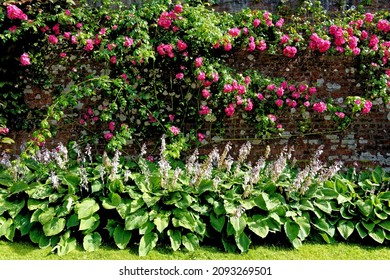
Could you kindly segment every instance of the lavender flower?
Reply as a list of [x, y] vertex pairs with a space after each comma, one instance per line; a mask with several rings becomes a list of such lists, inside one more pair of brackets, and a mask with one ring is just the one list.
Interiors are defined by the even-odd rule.
[[53, 188], [57, 190], [59, 187], [59, 179], [54, 172], [55, 171], [52, 171], [50, 177], [51, 180], [53, 185]]
[[4, 151], [3, 151], [1, 155], [0, 164], [7, 168], [11, 168], [10, 156]]
[[228, 154], [231, 149], [231, 144], [229, 141], [225, 146], [224, 150], [222, 154], [219, 159], [218, 164], [218, 168], [220, 169], [224, 167], [225, 165], [225, 161]]
[[83, 189], [87, 191], [89, 190], [88, 185], [89, 184], [87, 171], [84, 167], [80, 167], [79, 169], [79, 173], [81, 180], [80, 179], [81, 190], [82, 192], [82, 188]]

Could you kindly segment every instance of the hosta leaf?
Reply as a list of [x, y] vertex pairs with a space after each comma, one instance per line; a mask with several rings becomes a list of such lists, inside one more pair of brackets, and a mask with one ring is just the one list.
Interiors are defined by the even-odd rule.
[[42, 234], [39, 239], [38, 244], [39, 248], [42, 249], [48, 248], [51, 244], [51, 238]]
[[134, 213], [135, 212], [144, 206], [145, 204], [144, 200], [141, 198], [137, 198], [139, 199], [133, 200], [131, 201], [130, 206], [130, 213]]
[[98, 192], [104, 188], [104, 186], [100, 181], [96, 180], [91, 184], [91, 193], [95, 193]]
[[117, 225], [115, 228], [114, 232], [113, 234], [115, 243], [118, 248], [123, 250], [124, 249], [126, 248], [131, 238], [132, 234], [132, 232], [124, 229], [121, 225]]
[[95, 214], [91, 216], [86, 218], [80, 219], [80, 221], [79, 230], [82, 231], [86, 230], [87, 231], [91, 231], [95, 230], [98, 226], [100, 221], [100, 219], [99, 215]]
[[363, 215], [367, 217], [368, 216], [372, 213], [373, 209], [373, 204], [371, 200], [364, 201], [358, 200], [356, 203], [360, 211]]
[[174, 250], [172, 251], [176, 251], [180, 248], [181, 244], [181, 240], [182, 240], [181, 236], [181, 232], [177, 230], [173, 230], [169, 229], [167, 233], [170, 239], [172, 249]]
[[14, 183], [14, 179], [13, 178], [8, 172], [4, 171], [2, 172], [0, 172], [0, 186], [2, 185], [7, 187], [11, 187]]
[[327, 201], [325, 200], [318, 200], [314, 202], [314, 205], [318, 207], [319, 209], [328, 214], [331, 214], [332, 210], [331, 204]]
[[75, 194], [78, 189], [78, 187], [80, 183], [81, 179], [79, 175], [71, 173], [69, 173], [65, 175], [63, 180], [61, 181], [70, 188], [68, 189], [70, 193], [71, 194]]
[[372, 239], [381, 244], [384, 242], [385, 238], [385, 234], [383, 229], [378, 227], [376, 227], [372, 230], [374, 231], [369, 232], [368, 234]]
[[388, 231], [390, 231], [390, 220], [385, 220], [387, 221], [383, 221], [378, 224], [379, 226]]
[[153, 223], [149, 221], [147, 221], [147, 222], [143, 224], [143, 226], [139, 228], [139, 234], [142, 235], [146, 234], [152, 231], [155, 227], [154, 223]]
[[66, 222], [64, 218], [60, 218], [54, 217], [54, 218], [45, 224], [43, 226], [43, 230], [46, 236], [53, 236], [58, 234], [64, 229]]
[[300, 249], [298, 248], [302, 247], [302, 242], [299, 238], [295, 238], [297, 239], [292, 240], [291, 243], [295, 249]]
[[3, 236], [5, 236], [8, 240], [13, 241], [13, 240], [15, 233], [15, 227], [14, 223], [12, 219], [8, 219], [4, 221], [3, 222], [0, 226], [0, 237]]
[[335, 184], [336, 191], [341, 194], [345, 194], [348, 190], [348, 186], [341, 180], [340, 179], [336, 179]]
[[15, 227], [20, 231], [22, 237], [23, 236], [27, 234], [28, 234], [32, 226], [32, 225], [30, 222], [30, 216], [28, 215], [23, 215], [19, 214], [14, 220]]
[[221, 232], [225, 224], [226, 219], [225, 215], [222, 215], [218, 217], [213, 213], [211, 213], [210, 216], [210, 222], [212, 226], [217, 232]]
[[188, 207], [193, 203], [195, 199], [187, 193], [183, 192], [181, 192], [181, 200], [176, 203], [175, 202], [175, 206], [182, 209], [186, 209]]
[[25, 205], [25, 200], [23, 199], [19, 201], [17, 200], [10, 202], [6, 201], [7, 206], [6, 206], [8, 209], [8, 214], [13, 218], [14, 218], [18, 215]]
[[297, 238], [300, 228], [298, 224], [295, 222], [290, 220], [285, 223], [284, 228], [286, 235], [290, 241], [291, 242], [295, 239]]
[[345, 205], [343, 205], [340, 209], [340, 213], [343, 218], [346, 219], [350, 219], [354, 218], [354, 214], [353, 216], [348, 210], [347, 206]]
[[301, 210], [310, 210], [308, 211], [314, 210], [314, 207], [312, 203], [308, 200], [307, 199], [303, 199], [300, 203], [299, 208]]
[[34, 187], [26, 191], [30, 198], [37, 199], [44, 199], [50, 196], [53, 192], [53, 188], [47, 186], [37, 182], [35, 184], [33, 183], [29, 184]]
[[102, 200], [102, 204], [103, 208], [108, 209], [113, 209], [117, 208], [120, 204], [121, 202], [121, 198], [119, 194], [115, 193], [109, 193], [107, 198], [103, 198]]
[[379, 184], [383, 183], [382, 182], [382, 180], [384, 172], [382, 168], [378, 166], [372, 171], [372, 178], [374, 182], [374, 183]]
[[140, 209], [133, 213], [131, 214], [126, 217], [125, 222], [125, 229], [128, 230], [138, 229], [142, 227], [148, 221], [149, 217], [148, 213], [144, 210], [146, 209]]
[[102, 239], [99, 233], [95, 232], [93, 233], [91, 233], [85, 236], [83, 240], [83, 248], [88, 252], [96, 251], [100, 246], [101, 244]]
[[277, 207], [280, 203], [281, 202], [275, 199], [271, 199], [267, 193], [262, 193], [254, 199], [255, 202], [258, 207], [263, 210], [269, 211]]
[[235, 239], [237, 246], [241, 252], [242, 253], [247, 252], [251, 243], [251, 241], [247, 235], [243, 232], [239, 233], [241, 234], [235, 236]]
[[357, 223], [355, 227], [359, 235], [362, 239], [366, 237], [368, 234], [366, 228], [361, 224], [363, 223], [358, 222], [360, 223]]
[[78, 218], [81, 219], [86, 218], [90, 216], [99, 210], [99, 206], [94, 199], [89, 198], [85, 198], [81, 203], [76, 205], [76, 210], [78, 214]]
[[146, 256], [156, 245], [158, 240], [158, 236], [157, 234], [153, 232], [146, 233], [148, 234], [143, 235], [140, 241], [139, 248], [139, 256]]
[[231, 217], [230, 220], [231, 225], [232, 225], [235, 232], [235, 235], [238, 235], [243, 232], [246, 226], [246, 219], [244, 215], [243, 215], [239, 217]]
[[75, 213], [69, 217], [66, 224], [67, 228], [69, 228], [74, 227], [79, 225], [79, 222], [78, 215]]
[[170, 220], [170, 213], [168, 212], [166, 213], [161, 213], [157, 214], [156, 218], [153, 221], [156, 226], [157, 229], [161, 234], [165, 228], [167, 228], [168, 225]]
[[42, 212], [38, 217], [38, 221], [43, 225], [49, 222], [55, 215], [55, 209], [51, 207]]
[[31, 188], [31, 186], [24, 182], [15, 182], [11, 187], [9, 191], [10, 196], [11, 195], [19, 193], [27, 190]]
[[168, 205], [172, 205], [176, 203], [181, 200], [182, 197], [180, 192], [178, 191], [174, 191], [176, 192], [171, 192], [170, 191], [169, 196], [166, 197], [164, 201], [164, 204]]
[[311, 225], [310, 227], [310, 223], [308, 219], [304, 217], [299, 217], [295, 219], [295, 221], [299, 226], [299, 231], [298, 236], [300, 240], [304, 240], [307, 236], [309, 236]]
[[353, 233], [354, 229], [354, 224], [350, 221], [342, 220], [338, 223], [337, 228], [337, 229], [340, 234], [345, 240]]
[[384, 212], [376, 207], [375, 209], [374, 207], [374, 210], [375, 216], [382, 220], [386, 220], [388, 217], [388, 215]]
[[117, 179], [113, 180], [113, 181], [109, 183], [108, 187], [110, 191], [110, 192], [114, 193], [119, 192], [119, 193], [123, 192], [124, 188], [124, 186], [121, 180], [120, 179]]
[[66, 234], [65, 236], [61, 236], [60, 240], [56, 246], [54, 247], [57, 249], [57, 253], [60, 257], [61, 256], [65, 255], [76, 249], [77, 244], [76, 239], [72, 237], [68, 237]]
[[214, 189], [213, 185], [213, 181], [211, 180], [202, 180], [197, 189], [197, 194], [199, 194], [199, 195], [207, 191], [213, 191]]
[[143, 193], [142, 198], [144, 202], [145, 202], [148, 207], [151, 207], [157, 203], [161, 198], [161, 196], [157, 196], [153, 194], [149, 193]]
[[31, 241], [32, 242], [36, 244], [38, 243], [41, 236], [44, 235], [43, 231], [37, 227], [35, 227], [31, 229], [29, 233], [29, 237]]
[[174, 217], [173, 219], [172, 217], [172, 223], [174, 227], [183, 227], [188, 229], [192, 231], [195, 231], [196, 221], [192, 213], [188, 211], [185, 211], [180, 209], [176, 209], [173, 211]]
[[195, 249], [199, 247], [199, 241], [198, 237], [194, 234], [193, 233], [189, 233], [186, 235], [182, 236], [182, 243], [186, 249], [190, 251], [194, 251]]
[[370, 232], [374, 229], [375, 225], [376, 224], [372, 222], [368, 222], [362, 221], [363, 226], [369, 231], [367, 232]]
[[326, 233], [331, 237], [333, 237], [334, 236], [335, 228], [332, 226], [324, 219], [318, 218], [320, 219], [314, 219], [313, 223], [314, 227], [315, 227]]
[[253, 221], [252, 222], [248, 222], [248, 226], [250, 230], [260, 237], [263, 238], [264, 238], [268, 235], [269, 231], [269, 228], [266, 221], [264, 220], [257, 219], [253, 219]]
[[27, 206], [30, 211], [32, 211], [38, 209], [43, 209], [47, 208], [47, 207], [49, 203], [47, 200], [38, 200], [29, 198], [27, 202]]
[[378, 195], [378, 198], [382, 200], [389, 201], [390, 199], [390, 191], [385, 192], [381, 193]]

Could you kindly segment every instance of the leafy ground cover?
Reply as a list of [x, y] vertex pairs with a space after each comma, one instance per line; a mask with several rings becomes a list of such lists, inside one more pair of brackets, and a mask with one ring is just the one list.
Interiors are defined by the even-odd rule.
[[13, 243], [6, 241], [0, 241], [0, 259], [3, 260], [388, 260], [390, 255], [390, 248], [386, 246], [373, 246], [349, 243], [325, 244], [305, 243], [299, 250], [295, 250], [288, 246], [279, 246], [271, 245], [255, 246], [248, 252], [244, 254], [234, 254], [223, 252], [219, 249], [215, 247], [203, 246], [195, 251], [191, 252], [185, 250], [173, 252], [168, 248], [157, 248], [153, 250], [146, 257], [139, 257], [136, 246], [126, 250], [118, 250], [112, 246], [104, 245], [94, 252], [86, 252], [80, 247], [65, 256], [60, 256], [53, 254], [49, 248], [44, 249], [40, 249], [30, 243], [18, 242]]

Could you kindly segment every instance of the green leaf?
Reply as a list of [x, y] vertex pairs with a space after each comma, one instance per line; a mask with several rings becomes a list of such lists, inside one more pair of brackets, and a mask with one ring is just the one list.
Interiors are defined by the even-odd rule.
[[124, 229], [123, 226], [119, 225], [118, 224], [115, 228], [113, 235], [114, 236], [114, 240], [116, 244], [117, 247], [122, 250], [126, 248], [131, 238], [132, 234], [132, 232]]
[[94, 231], [98, 226], [100, 222], [100, 218], [99, 215], [95, 214], [91, 216], [86, 218], [80, 219], [79, 231], [85, 231], [83, 230], [90, 231]]
[[367, 217], [368, 216], [372, 213], [373, 209], [373, 204], [371, 200], [367, 200], [363, 202], [362, 200], [358, 200], [356, 203], [360, 211], [363, 215]]
[[32, 223], [30, 223], [30, 216], [28, 215], [23, 215], [19, 214], [14, 220], [15, 227], [20, 231], [22, 237], [23, 236], [27, 234], [28, 234], [32, 226]]
[[178, 230], [173, 230], [169, 229], [167, 233], [170, 239], [172, 249], [174, 250], [172, 251], [176, 251], [180, 248], [181, 244], [181, 240], [182, 240], [181, 236], [181, 232]]
[[390, 231], [390, 220], [385, 220], [387, 221], [381, 221], [378, 225], [384, 229], [388, 231]]
[[218, 232], [222, 232], [222, 230], [225, 224], [226, 219], [225, 215], [222, 215], [218, 217], [212, 212], [211, 211], [210, 218], [210, 222], [213, 228]]
[[291, 243], [295, 249], [300, 249], [298, 248], [302, 247], [302, 242], [299, 238], [295, 238], [297, 239], [292, 240]]
[[182, 243], [186, 249], [190, 251], [194, 251], [195, 249], [199, 247], [199, 241], [198, 237], [194, 234], [193, 233], [189, 233], [186, 235], [182, 236]]
[[94, 199], [88, 198], [86, 198], [80, 203], [76, 205], [76, 210], [78, 214], [78, 217], [81, 221], [81, 219], [86, 218], [92, 215], [99, 210], [99, 206]]
[[199, 195], [207, 191], [213, 191], [214, 189], [213, 185], [213, 181], [211, 180], [202, 180], [197, 189], [197, 194]]
[[300, 201], [299, 209], [302, 210], [307, 211], [307, 210], [309, 211], [313, 211], [314, 209], [314, 207], [310, 200], [304, 199], [302, 199], [301, 203]]
[[126, 230], [130, 230], [142, 228], [144, 224], [148, 221], [149, 217], [148, 213], [144, 210], [146, 209], [140, 209], [133, 213], [131, 214], [126, 217], [125, 222], [125, 228]]
[[251, 241], [247, 235], [243, 232], [241, 232], [241, 233], [235, 236], [235, 239], [237, 246], [241, 252], [242, 253], [247, 252], [251, 243]]
[[388, 215], [380, 209], [379, 208], [378, 206], [374, 208], [374, 210], [375, 216], [382, 220], [386, 220], [388, 217]]
[[235, 232], [235, 235], [237, 235], [241, 234], [244, 230], [246, 226], [247, 225], [245, 216], [243, 215], [239, 217], [231, 217], [230, 219], [230, 223], [232, 226]]
[[181, 210], [183, 209], [176, 209], [173, 211], [174, 217], [173, 219], [172, 217], [172, 223], [174, 227], [181, 227], [186, 228], [192, 231], [195, 231], [196, 223], [195, 217], [194, 216], [192, 212]]
[[254, 201], [259, 208], [266, 211], [270, 211], [275, 208], [280, 204], [280, 201], [274, 199], [270, 199], [269, 195], [266, 193], [262, 193], [254, 199]]
[[185, 209], [191, 205], [195, 200], [194, 198], [187, 193], [183, 192], [181, 192], [182, 199], [176, 203], [175, 202], [175, 206], [181, 209]]
[[38, 244], [39, 248], [42, 249], [48, 248], [51, 244], [51, 238], [42, 234], [39, 239]]
[[15, 182], [11, 187], [9, 191], [10, 196], [11, 195], [19, 193], [30, 189], [31, 187], [31, 186], [24, 182]]
[[79, 224], [79, 222], [78, 215], [75, 213], [69, 217], [67, 221], [66, 226], [68, 229], [72, 227], [78, 226]]
[[383, 175], [384, 173], [383, 169], [379, 166], [377, 166], [372, 172], [372, 178], [374, 182], [374, 183], [379, 184], [383, 183], [382, 182]]
[[378, 195], [378, 198], [382, 200], [389, 201], [390, 199], [390, 191], [386, 191], [388, 192], [383, 192]]
[[76, 249], [77, 243], [75, 238], [71, 238], [69, 233], [62, 235], [58, 243], [55, 247], [56, 250], [57, 248], [57, 253], [59, 256], [63, 256], [67, 254]]
[[53, 236], [58, 234], [64, 229], [66, 222], [64, 218], [59, 218], [55, 217], [50, 220], [50, 221], [43, 225], [43, 230], [46, 236]]
[[177, 202], [181, 200], [182, 197], [180, 192], [178, 191], [174, 191], [176, 192], [171, 192], [168, 194], [170, 195], [165, 198], [164, 204], [168, 205], [172, 205], [177, 203]]
[[300, 240], [304, 240], [305, 238], [309, 236], [311, 225], [310, 227], [310, 222], [308, 218], [304, 217], [297, 217], [295, 220], [295, 221], [299, 226], [300, 227], [299, 231], [298, 236]]
[[350, 219], [354, 218], [354, 215], [350, 214], [350, 212], [349, 212], [347, 207], [348, 207], [347, 205], [343, 205], [340, 209], [340, 212], [341, 216], [345, 219]]
[[38, 221], [43, 225], [47, 223], [51, 220], [52, 220], [55, 215], [55, 209], [51, 207], [41, 213], [38, 217]]
[[103, 198], [102, 200], [102, 204], [103, 208], [108, 209], [113, 209], [117, 208], [120, 204], [121, 202], [121, 198], [119, 194], [115, 193], [109, 193], [107, 198]]
[[331, 237], [333, 237], [335, 232], [335, 228], [328, 223], [325, 219], [319, 218], [318, 219], [314, 219], [313, 223], [314, 227], [315, 227], [320, 230], [326, 233]]
[[157, 203], [161, 198], [161, 196], [157, 196], [152, 193], [153, 194], [149, 193], [143, 193], [142, 198], [144, 202], [145, 202], [148, 207], [151, 207]]
[[37, 227], [35, 227], [31, 229], [29, 233], [29, 237], [31, 241], [32, 242], [36, 244], [38, 244], [40, 237], [44, 235], [43, 231]]
[[336, 179], [335, 184], [336, 191], [341, 194], [345, 194], [348, 190], [348, 186], [341, 180], [340, 179]]
[[146, 234], [152, 231], [155, 227], [154, 223], [153, 223], [149, 221], [145, 222], [141, 228], [139, 228], [139, 234], [142, 235]]
[[385, 234], [383, 229], [378, 227], [376, 227], [372, 230], [374, 231], [369, 232], [368, 234], [372, 239], [381, 244], [384, 242], [385, 238]]
[[96, 180], [91, 184], [91, 193], [95, 193], [98, 192], [104, 188], [104, 186], [100, 181]]
[[2, 185], [7, 187], [11, 187], [14, 183], [14, 180], [12, 176], [7, 172], [6, 171], [2, 171], [1, 173], [0, 171], [0, 186]]
[[70, 194], [75, 194], [77, 190], [81, 180], [80, 176], [72, 173], [69, 173], [65, 175], [62, 181], [63, 183], [69, 187], [69, 190]]
[[289, 220], [285, 223], [284, 228], [286, 235], [290, 241], [291, 242], [297, 238], [299, 233], [300, 227], [296, 222]]
[[91, 233], [85, 236], [83, 240], [83, 247], [87, 252], [91, 252], [95, 251], [100, 247], [102, 239], [99, 233], [95, 232], [93, 233]]
[[346, 240], [353, 232], [355, 227], [353, 223], [350, 221], [342, 220], [338, 223], [337, 228], [337, 229], [341, 236]]
[[263, 238], [264, 238], [268, 235], [269, 231], [269, 228], [267, 224], [266, 220], [263, 219], [256, 216], [261, 216], [259, 215], [254, 215], [251, 222], [248, 222], [248, 226], [250, 230], [260, 237]]
[[114, 193], [118, 192], [122, 193], [124, 189], [124, 186], [121, 180], [120, 179], [117, 179], [113, 180], [113, 181], [109, 183], [108, 187], [110, 191], [110, 192]]
[[30, 211], [32, 211], [38, 209], [43, 209], [47, 208], [47, 207], [49, 203], [47, 200], [38, 200], [29, 198], [27, 202], [27, 206]]
[[329, 201], [323, 200], [318, 200], [314, 202], [314, 205], [318, 207], [319, 209], [328, 214], [331, 214], [332, 210], [331, 203], [330, 205]]
[[139, 256], [146, 256], [156, 245], [158, 240], [158, 236], [157, 234], [153, 232], [146, 233], [148, 234], [143, 235], [140, 241], [139, 248]]
[[10, 202], [6, 201], [6, 208], [8, 209], [8, 213], [13, 219], [18, 215], [25, 205], [25, 200], [23, 199], [19, 200], [21, 201], [17, 200]]
[[133, 213], [140, 209], [142, 207], [143, 207], [145, 203], [143, 199], [141, 198], [134, 200], [131, 201], [130, 206], [130, 213]]
[[8, 219], [4, 221], [3, 222], [0, 226], [0, 237], [3, 236], [5, 236], [9, 241], [13, 241], [13, 240], [15, 233], [15, 227], [14, 223], [12, 219]]
[[168, 225], [170, 220], [170, 212], [166, 212], [164, 213], [158, 213], [156, 217], [153, 221], [156, 226], [158, 231], [161, 233], [162, 233], [165, 228], [167, 228]]
[[363, 226], [369, 231], [367, 232], [372, 232], [375, 226], [375, 223], [372, 222], [368, 222], [362, 221]]
[[359, 235], [360, 235], [361, 239], [365, 238], [368, 234], [365, 228], [362, 224], [363, 223], [358, 222], [355, 227]]

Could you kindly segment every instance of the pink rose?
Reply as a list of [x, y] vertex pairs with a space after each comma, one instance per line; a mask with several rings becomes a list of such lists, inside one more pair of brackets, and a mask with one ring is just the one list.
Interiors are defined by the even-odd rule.
[[7, 14], [10, 20], [15, 19], [26, 20], [28, 19], [27, 15], [23, 13], [23, 11], [16, 6], [14, 5], [9, 5], [7, 8]]
[[278, 20], [275, 25], [276, 27], [281, 28], [282, 27], [284, 23], [284, 19], [282, 18]]
[[208, 115], [210, 112], [210, 108], [209, 110], [208, 106], [204, 105], [202, 105], [200, 110], [199, 113], [201, 115]]
[[64, 52], [61, 52], [60, 55], [61, 58], [64, 58], [68, 55]]
[[281, 99], [277, 99], [275, 102], [275, 103], [277, 107], [281, 107], [283, 104], [283, 100]]
[[184, 73], [179, 72], [181, 73], [177, 73], [175, 77], [176, 77], [176, 79], [180, 80], [184, 78]]
[[110, 59], [110, 61], [112, 64], [116, 64], [117, 63], [117, 59], [116, 56], [112, 56]]
[[277, 119], [275, 115], [271, 114], [269, 114], [268, 117], [272, 122], [276, 122]]
[[54, 45], [58, 43], [58, 39], [55, 35], [51, 35], [48, 37], [48, 41], [52, 44], [54, 44]]
[[181, 40], [180, 39], [177, 43], [177, 48], [179, 51], [183, 51], [186, 50], [187, 46], [187, 44]]
[[341, 112], [335, 112], [335, 116], [336, 114], [339, 118], [343, 119], [345, 117], [345, 113]]
[[233, 37], [235, 37], [239, 36], [240, 32], [240, 29], [238, 28], [232, 28], [229, 30], [229, 34]]
[[210, 93], [207, 89], [203, 89], [202, 92], [202, 96], [207, 99], [208, 98], [210, 97]]
[[257, 18], [253, 21], [253, 26], [256, 28], [260, 25], [261, 21]]
[[201, 67], [203, 62], [203, 58], [201, 57], [199, 57], [195, 59], [195, 67], [199, 68], [200, 67]]
[[206, 135], [202, 133], [199, 133], [197, 134], [199, 142], [202, 142], [206, 137]]
[[234, 104], [230, 103], [226, 109], [225, 107], [225, 112], [228, 117], [232, 116], [233, 115], [235, 111]]
[[320, 102], [313, 104], [313, 109], [319, 113], [323, 113], [327, 108], [327, 105], [323, 102]]
[[175, 126], [171, 126], [170, 130], [174, 135], [178, 135], [180, 133], [180, 129], [179, 128]]
[[182, 13], [183, 11], [183, 6], [179, 4], [177, 4], [176, 6], [175, 4], [174, 11], [174, 12], [178, 14], [178, 13]]
[[198, 80], [201, 81], [205, 80], [206, 76], [204, 72], [200, 72], [197, 77]]
[[126, 47], [130, 47], [133, 43], [133, 39], [126, 36], [125, 35], [125, 39], [124, 46]]
[[104, 134], [104, 138], [108, 141], [113, 138], [113, 134], [109, 132], [105, 133]]
[[29, 56], [27, 53], [23, 53], [20, 58], [20, 61], [23, 66], [27, 66], [31, 64]]
[[110, 131], [114, 131], [115, 129], [115, 122], [111, 121], [112, 122], [109, 122], [108, 126]]
[[9, 129], [5, 127], [0, 127], [0, 135], [5, 135], [9, 133]]

